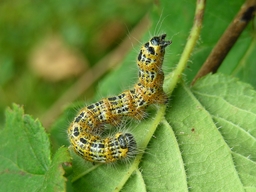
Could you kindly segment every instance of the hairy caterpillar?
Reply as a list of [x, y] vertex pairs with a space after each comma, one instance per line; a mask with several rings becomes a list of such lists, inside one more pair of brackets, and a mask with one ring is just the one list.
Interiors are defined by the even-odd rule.
[[85, 159], [92, 162], [107, 163], [114, 162], [121, 159], [132, 157], [136, 154], [137, 146], [134, 136], [129, 133], [118, 132], [114, 136], [103, 138], [102, 134], [105, 124], [110, 124], [116, 127], [121, 121], [123, 116], [128, 116], [140, 119], [146, 107], [151, 104], [162, 104], [167, 102], [167, 97], [163, 90], [164, 74], [162, 70], [162, 65], [166, 47], [171, 44], [171, 41], [165, 41], [166, 33], [152, 38], [142, 46], [137, 59], [137, 63], [139, 68], [139, 79], [132, 89], [127, 90], [116, 96], [102, 99], [102, 100], [81, 109], [68, 129], [68, 137], [73, 148], [76, 153]]

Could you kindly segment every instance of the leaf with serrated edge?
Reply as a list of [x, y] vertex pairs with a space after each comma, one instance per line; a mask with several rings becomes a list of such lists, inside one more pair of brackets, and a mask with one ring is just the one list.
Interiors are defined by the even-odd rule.
[[60, 148], [52, 160], [50, 154], [50, 145], [48, 137], [40, 123], [38, 121], [34, 121], [29, 115], [24, 115], [23, 109], [17, 105], [13, 105], [13, 109], [6, 110], [6, 121], [5, 128], [0, 131], [1, 140], [0, 141], [0, 185], [2, 191], [46, 191], [65, 191], [65, 183], [66, 179], [62, 176], [64, 172], [61, 164], [65, 162], [69, 162], [70, 158], [65, 148]]
[[[256, 92], [249, 86], [238, 81], [222, 75], [211, 75], [201, 80], [191, 89], [184, 85], [178, 86], [174, 92], [173, 97], [166, 111], [166, 116], [160, 124], [150, 141], [138, 167], [136, 167], [133, 161], [127, 164], [101, 165], [92, 166], [94, 165], [83, 161], [78, 157], [74, 160], [78, 164], [73, 166], [78, 175], [80, 171], [88, 172], [74, 183], [75, 189], [85, 191], [111, 191], [115, 190], [117, 186], [123, 186], [123, 190], [132, 189], [135, 191], [143, 191], [143, 189], [151, 191], [242, 191], [246, 189], [255, 190], [256, 170], [255, 158], [256, 154], [255, 150], [255, 128], [251, 126], [250, 133], [242, 128], [248, 124], [253, 125], [255, 118], [255, 108]], [[140, 146], [152, 127], [154, 120], [155, 113], [151, 113], [149, 118], [144, 120], [138, 125], [132, 126], [131, 130], [135, 135], [138, 142], [138, 146]], [[240, 125], [238, 127], [235, 122], [228, 121], [228, 126], [221, 124], [230, 117], [238, 120], [240, 115], [243, 120], [248, 112], [252, 116], [252, 120], [248, 119], [243, 121], [239, 121]], [[235, 109], [236, 113], [229, 114], [228, 111], [233, 111], [225, 106], [227, 105]], [[230, 143], [239, 143], [239, 145], [231, 146]], [[225, 111], [222, 114], [217, 111], [219, 110]], [[217, 102], [216, 97], [221, 101]], [[215, 119], [217, 115], [220, 119]], [[139, 185], [141, 188], [134, 187]], [[208, 87], [216, 87], [211, 89]], [[236, 98], [236, 102], [232, 100]], [[133, 173], [129, 173], [132, 169]]]

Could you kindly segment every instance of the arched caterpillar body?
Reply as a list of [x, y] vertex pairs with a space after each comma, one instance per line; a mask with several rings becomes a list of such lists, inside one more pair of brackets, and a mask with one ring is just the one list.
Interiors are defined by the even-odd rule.
[[73, 148], [76, 153], [85, 159], [92, 162], [107, 163], [114, 162], [121, 159], [132, 157], [136, 154], [137, 146], [134, 136], [129, 133], [118, 132], [114, 136], [103, 138], [102, 134], [105, 124], [109, 124], [116, 126], [120, 123], [123, 116], [128, 116], [140, 119], [146, 107], [150, 104], [161, 104], [166, 103], [167, 97], [163, 90], [164, 74], [162, 70], [162, 64], [164, 59], [165, 49], [172, 41], [165, 41], [166, 33], [152, 38], [142, 46], [137, 59], [137, 63], [139, 68], [139, 79], [138, 81], [131, 90], [127, 90], [116, 96], [102, 99], [102, 100], [81, 109], [68, 129], [68, 137]]

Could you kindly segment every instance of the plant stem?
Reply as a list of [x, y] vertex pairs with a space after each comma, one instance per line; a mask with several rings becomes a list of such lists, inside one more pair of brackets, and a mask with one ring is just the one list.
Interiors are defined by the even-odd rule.
[[204, 11], [206, 0], [197, 0], [197, 4], [195, 14], [193, 27], [192, 28], [185, 47], [177, 66], [175, 70], [171, 73], [166, 76], [165, 84], [164, 86], [165, 92], [169, 95], [170, 95], [181, 78], [182, 77], [182, 73], [186, 67], [191, 54], [199, 37], [202, 25]]
[[230, 24], [217, 43], [212, 51], [199, 71], [193, 80], [191, 84], [193, 85], [196, 81], [199, 78], [209, 73], [215, 73], [218, 69], [228, 53], [235, 43], [244, 29], [252, 18], [255, 13], [256, 7], [256, 0], [247, 0], [241, 7], [239, 11], [232, 22]]

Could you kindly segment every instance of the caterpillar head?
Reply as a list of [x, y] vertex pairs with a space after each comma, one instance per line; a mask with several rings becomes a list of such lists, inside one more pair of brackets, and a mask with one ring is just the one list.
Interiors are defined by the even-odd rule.
[[165, 41], [166, 35], [167, 34], [163, 34], [159, 36], [154, 36], [154, 37], [150, 39], [150, 41], [145, 44], [145, 47], [150, 55], [152, 55], [156, 56], [160, 55], [164, 53], [166, 47], [172, 43], [171, 41]]
[[166, 35], [167, 34], [161, 34], [163, 35], [152, 37], [154, 38], [151, 38], [150, 42], [152, 46], [160, 46], [160, 47], [163, 51], [165, 48], [166, 47], [172, 43], [171, 41], [165, 41]]
[[126, 151], [126, 155], [123, 155], [129, 158], [134, 156], [137, 148], [137, 145], [135, 139], [133, 135], [129, 133], [119, 133], [120, 135], [118, 137], [118, 141], [120, 145], [120, 147], [122, 150], [126, 150], [124, 149], [128, 150]]
[[159, 68], [162, 64], [163, 59], [166, 47], [171, 44], [171, 41], [167, 41], [165, 40], [166, 36], [166, 34], [163, 34], [159, 36], [155, 36], [148, 41], [148, 42], [143, 45], [138, 56], [138, 64], [139, 68], [144, 68], [142, 67], [147, 66], [151, 65], [154, 69], [154, 66], [156, 66]]

